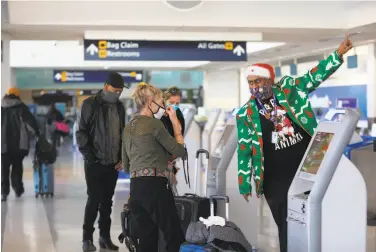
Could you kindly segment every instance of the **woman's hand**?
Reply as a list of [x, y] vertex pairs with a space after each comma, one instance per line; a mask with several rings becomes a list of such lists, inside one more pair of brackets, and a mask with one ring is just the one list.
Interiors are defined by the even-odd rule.
[[168, 106], [166, 110], [167, 114], [168, 114], [171, 121], [175, 123], [179, 121], [178, 120], [177, 117], [176, 112], [172, 106]]

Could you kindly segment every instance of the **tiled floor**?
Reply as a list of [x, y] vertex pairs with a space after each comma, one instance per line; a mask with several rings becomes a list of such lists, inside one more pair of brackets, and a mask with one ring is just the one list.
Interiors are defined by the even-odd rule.
[[[61, 151], [61, 155], [55, 165], [55, 198], [34, 198], [32, 175], [31, 162], [28, 158], [24, 162], [25, 169], [24, 178], [26, 193], [22, 198], [16, 199], [12, 192], [7, 202], [1, 204], [2, 230], [2, 251], [7, 252], [77, 252], [81, 251], [81, 242], [83, 213], [86, 200], [86, 188], [84, 179], [83, 162], [79, 154], [66, 151]], [[276, 236], [277, 234], [267, 206], [265, 206], [263, 213], [265, 226], [260, 231], [259, 240], [257, 244], [261, 252], [279, 252]], [[118, 183], [115, 196], [112, 218], [113, 222], [111, 231], [113, 241], [118, 244], [117, 237], [121, 230], [120, 223], [120, 214], [122, 207], [128, 196], [129, 191], [127, 183]], [[376, 229], [369, 229], [369, 247], [368, 252], [376, 252]], [[127, 251], [124, 245], [120, 243], [120, 252]], [[95, 242], [96, 244], [98, 234], [96, 231]]]

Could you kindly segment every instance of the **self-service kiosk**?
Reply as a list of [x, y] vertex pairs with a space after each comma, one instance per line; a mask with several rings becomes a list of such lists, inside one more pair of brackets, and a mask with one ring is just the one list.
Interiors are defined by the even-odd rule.
[[204, 129], [202, 133], [202, 148], [206, 150], [207, 150], [210, 154], [212, 150], [211, 148], [213, 144], [212, 143], [212, 135], [217, 122], [219, 116], [221, 112], [221, 109], [214, 109], [209, 112], [209, 114], [208, 119], [205, 125]]
[[295, 252], [319, 252], [352, 251], [366, 252], [366, 219], [367, 195], [365, 182], [360, 172], [343, 154], [346, 147], [352, 138], [360, 116], [356, 110], [347, 110], [341, 122], [321, 122], [318, 126], [288, 192], [288, 251]]

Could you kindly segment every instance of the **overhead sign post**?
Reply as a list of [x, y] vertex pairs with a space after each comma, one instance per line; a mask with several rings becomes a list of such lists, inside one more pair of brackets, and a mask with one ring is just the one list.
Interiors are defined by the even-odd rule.
[[[53, 73], [54, 82], [57, 83], [103, 83], [105, 82], [110, 71], [97, 71], [87, 70], [83, 71], [75, 70], [54, 70]], [[140, 82], [144, 81], [143, 76], [144, 78], [142, 71], [119, 71], [113, 70], [120, 74], [124, 79], [124, 83], [133, 83]]]
[[246, 42], [224, 41], [139, 41], [117, 40], [84, 40], [84, 59], [88, 61], [223, 61], [228, 61], [232, 62], [247, 61]]

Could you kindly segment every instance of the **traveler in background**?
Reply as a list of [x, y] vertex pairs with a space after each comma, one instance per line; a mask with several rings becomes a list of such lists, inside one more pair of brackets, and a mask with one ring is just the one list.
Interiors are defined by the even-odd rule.
[[121, 153], [121, 133], [125, 125], [125, 113], [123, 104], [118, 100], [124, 88], [124, 79], [119, 73], [110, 73], [104, 86], [103, 90], [99, 91], [96, 95], [85, 100], [82, 105], [78, 128], [76, 133], [77, 145], [84, 158], [85, 162], [84, 166], [88, 197], [85, 210], [83, 229], [83, 251], [95, 251], [96, 248], [93, 244], [93, 240], [94, 224], [97, 217], [98, 209], [100, 215], [98, 223], [100, 232], [99, 244], [101, 249], [118, 250], [118, 246], [114, 245], [110, 237], [112, 202], [118, 176], [118, 171], [122, 168]]
[[279, 234], [280, 252], [287, 252], [287, 198], [288, 190], [317, 126], [317, 122], [307, 96], [312, 92], [341, 66], [343, 62], [343, 56], [353, 47], [348, 35], [346, 39], [327, 59], [320, 62], [317, 66], [300, 77], [294, 78], [290, 76], [284, 76], [276, 85], [274, 81], [275, 74], [272, 66], [265, 64], [256, 64], [248, 68], [246, 74], [251, 94], [251, 98], [239, 111], [236, 116], [238, 132], [238, 180], [240, 192], [248, 202], [251, 192], [251, 180], [253, 175], [256, 186], [255, 190], [258, 197], [264, 194], [278, 228]]
[[[30, 133], [34, 133], [39, 136], [39, 130], [36, 120], [27, 107], [19, 98], [19, 90], [16, 88], [10, 88], [2, 100], [1, 109], [1, 151], [2, 155], [1, 174], [1, 187], [2, 201], [6, 201], [10, 191], [9, 175], [11, 178], [11, 183], [17, 197], [20, 197], [24, 192], [23, 179], [22, 181], [23, 171], [23, 158], [29, 154]], [[10, 167], [12, 167], [12, 171], [10, 176]]]
[[52, 104], [47, 114], [47, 123], [50, 127], [51, 137], [52, 139], [52, 143], [55, 147], [59, 147], [60, 146], [60, 142], [62, 135], [56, 129], [56, 122], [63, 122], [65, 119], [61, 112], [56, 108], [55, 104]]
[[[164, 100], [166, 104], [166, 106], [171, 106], [175, 109], [177, 117], [181, 124], [182, 129], [182, 133], [184, 136], [185, 128], [185, 120], [181, 110], [180, 110], [179, 106], [181, 102], [182, 97], [182, 93], [180, 89], [176, 87], [169, 87], [164, 93]], [[163, 117], [162, 120], [167, 127], [168, 125], [169, 133], [173, 133], [171, 129], [170, 124], [169, 122], [163, 120]]]
[[[132, 220], [136, 225], [136, 230], [132, 231], [134, 237], [138, 239], [137, 252], [158, 252], [158, 230], [160, 229], [164, 234], [168, 252], [175, 252], [179, 251], [180, 246], [184, 239], [175, 205], [174, 198], [167, 178], [168, 174], [167, 169], [168, 162], [172, 155], [179, 157], [183, 157], [185, 153], [184, 143], [180, 125], [173, 107], [165, 108], [162, 92], [158, 89], [151, 85], [141, 84], [136, 88], [133, 98], [136, 105], [140, 113], [133, 118], [125, 128], [123, 134], [123, 164], [125, 172], [130, 172], [131, 181], [130, 188], [130, 198], [129, 203], [132, 214]], [[174, 132], [174, 137], [171, 136], [161, 121], [161, 117], [167, 112], [172, 123]]]
[[[164, 100], [167, 107], [172, 106], [176, 112], [176, 115], [180, 123], [182, 136], [184, 136], [185, 124], [185, 120], [183, 115], [179, 107], [181, 101], [182, 95], [181, 90], [176, 87], [169, 87], [164, 93]], [[176, 160], [175, 162], [176, 157], [171, 157], [168, 163], [168, 169], [171, 173], [169, 177], [170, 184], [173, 192], [175, 196], [178, 195], [176, 184], [177, 184], [176, 175], [179, 169], [176, 166]], [[161, 119], [171, 136], [174, 136], [174, 132], [172, 123], [167, 113]]]

